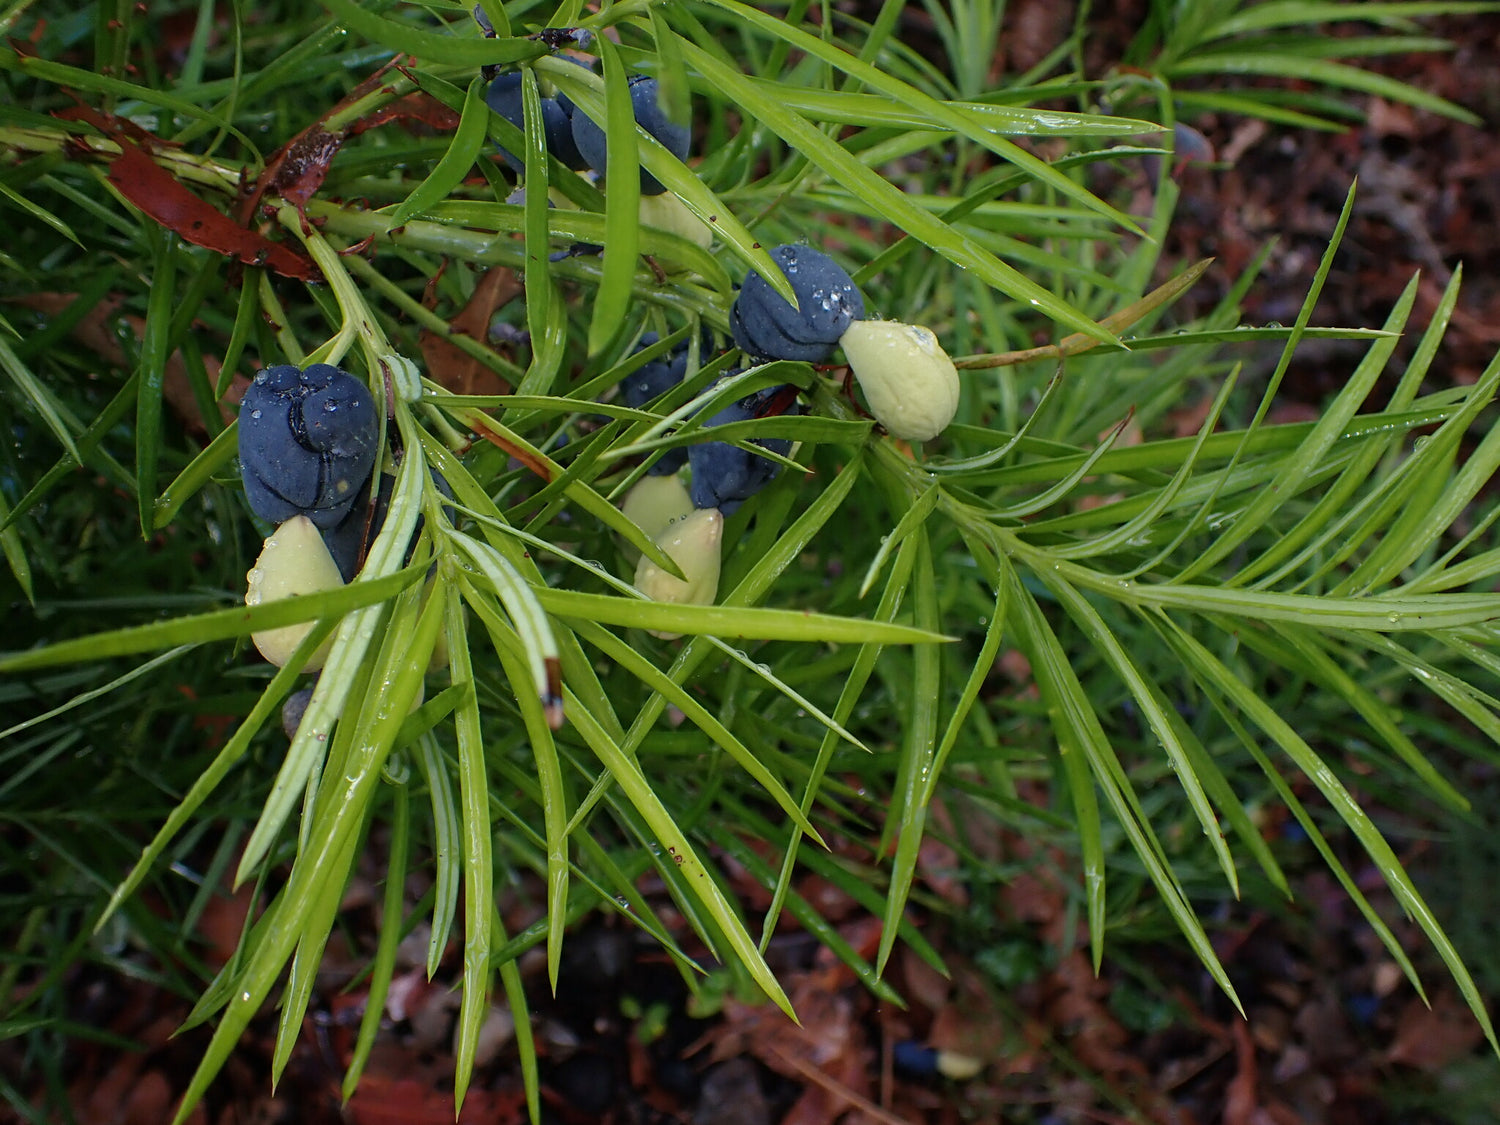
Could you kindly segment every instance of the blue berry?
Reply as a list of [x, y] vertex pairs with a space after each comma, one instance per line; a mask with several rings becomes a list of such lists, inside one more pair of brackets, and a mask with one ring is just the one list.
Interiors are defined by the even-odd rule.
[[253, 512], [277, 525], [299, 514], [307, 516], [320, 530], [334, 527], [348, 515], [369, 479], [379, 443], [379, 421], [373, 397], [365, 384], [330, 364], [314, 364], [305, 370], [282, 364], [257, 373], [240, 406], [239, 454], [246, 494]]
[[[680, 159], [685, 159], [690, 146], [691, 134], [689, 127], [671, 122], [658, 101], [659, 85], [656, 79], [637, 74], [628, 81], [635, 121], [649, 134]], [[605, 129], [581, 112], [572, 116], [572, 135], [578, 151], [589, 166], [602, 175], [607, 172], [607, 144]], [[647, 195], [662, 194], [667, 189], [643, 167], [640, 171], [640, 193]]]
[[826, 254], [807, 246], [782, 244], [769, 253], [782, 270], [796, 296], [799, 308], [794, 308], [757, 273], [749, 274], [731, 309], [731, 326], [736, 344], [750, 354], [764, 358], [821, 362], [830, 356], [849, 325], [864, 318], [864, 299], [848, 273]]
[[[587, 167], [573, 140], [571, 119], [574, 103], [563, 96], [555, 98], [543, 97], [541, 103], [546, 148], [548, 152], [570, 169], [579, 170]], [[489, 107], [519, 129], [524, 130], [522, 76], [518, 71], [498, 75], [485, 94]], [[509, 166], [518, 172], [524, 172], [524, 159], [501, 147], [500, 154]]]
[[[621, 395], [626, 405], [636, 409], [644, 408], [648, 403], [682, 382], [686, 374], [690, 340], [684, 339], [667, 355], [642, 366], [621, 381]], [[651, 475], [663, 475], [677, 472], [688, 459], [687, 448], [667, 449], [648, 471]], [[715, 342], [711, 333], [705, 327], [700, 336], [700, 361], [705, 359], [715, 348]], [[655, 331], [643, 334], [636, 350], [640, 351], [656, 343], [660, 337]]]
[[[643, 365], [620, 382], [621, 393], [626, 405], [635, 409], [640, 409], [681, 382], [685, 376], [688, 356], [688, 350], [685, 341], [666, 355]], [[636, 351], [641, 351], [657, 343], [660, 338], [656, 332], [647, 332], [642, 336]]]
[[[368, 488], [361, 488], [359, 501], [337, 526], [321, 531], [322, 539], [346, 583], [353, 581], [362, 566], [368, 547], [380, 532], [386, 519], [394, 491], [395, 477], [388, 473], [382, 473], [374, 502], [373, 517]], [[430, 469], [431, 475], [436, 486], [445, 497], [452, 498], [452, 491], [445, 478], [434, 469]], [[420, 534], [424, 518], [419, 516], [412, 535], [413, 544]], [[444, 506], [451, 523], [456, 514], [452, 508]], [[406, 559], [410, 562], [410, 550]]]
[[[781, 467], [777, 463], [727, 442], [708, 441], [688, 447], [688, 458], [692, 473], [690, 495], [695, 508], [719, 507], [726, 516], [734, 513], [738, 507], [776, 477]], [[707, 420], [708, 427], [749, 420], [763, 415], [771, 399], [785, 393], [785, 388], [773, 387], [732, 403]], [[753, 443], [783, 456], [790, 452], [792, 442], [788, 439], [755, 439]], [[794, 403], [791, 412], [801, 409]]]

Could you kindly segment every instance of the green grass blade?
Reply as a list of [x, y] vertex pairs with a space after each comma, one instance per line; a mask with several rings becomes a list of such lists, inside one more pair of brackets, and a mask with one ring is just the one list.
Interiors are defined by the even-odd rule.
[[[1091, 700], [1070, 666], [1065, 649], [1013, 569], [1007, 568], [1011, 605], [1018, 610], [1017, 629], [1024, 638], [1039, 687], [1046, 701], [1082, 823], [1093, 799], [1093, 785], [1098, 784], [1172, 916], [1207, 971], [1238, 1009], [1242, 1006], [1227, 975], [1150, 826], [1140, 814], [1139, 805], [1105, 735]], [[1096, 972], [1102, 952], [1104, 911], [1102, 849], [1094, 861], [1097, 877], [1090, 871], [1090, 856], [1085, 850], [1085, 874]]]
[[407, 786], [400, 784], [393, 786], [392, 813], [390, 827], [390, 848], [376, 949], [372, 964], [364, 1010], [341, 1089], [345, 1103], [353, 1095], [367, 1062], [385, 1011], [385, 1004], [394, 972], [397, 952], [403, 932], [401, 923], [411, 831], [410, 802]]
[[734, 606], [682, 606], [561, 590], [537, 591], [538, 599], [547, 612], [562, 618], [685, 634], [711, 634], [723, 638], [799, 641], [817, 643], [875, 642], [905, 644], [946, 642], [952, 638], [910, 626], [796, 611]]
[[23, 398], [28, 401], [71, 458], [81, 465], [82, 457], [73, 435], [72, 419], [66, 416], [66, 408], [60, 404], [42, 381], [38, 380], [5, 339], [0, 338], [0, 368]]
[[[478, 1036], [487, 1009], [491, 976], [490, 960], [494, 937], [494, 912], [493, 837], [489, 808], [489, 781], [481, 719], [474, 693], [470, 692], [456, 712], [455, 719], [462, 832], [464, 899], [464, 933], [462, 995], [455, 1040], [455, 1100], [461, 1103], [469, 1083]], [[448, 601], [445, 628], [452, 682], [473, 684], [474, 674], [462, 601], [454, 597]]]
[[148, 239], [152, 254], [152, 281], [136, 374], [138, 378], [136, 426], [136, 489], [142, 535], [149, 540], [154, 531], [153, 511], [156, 495], [156, 470], [160, 451], [162, 394], [164, 377], [170, 350], [172, 318], [177, 306], [175, 236], [165, 232], [153, 232]]
[[606, 129], [608, 165], [616, 171], [607, 180], [603, 270], [589, 323], [588, 350], [590, 357], [600, 354], [628, 323], [627, 312], [631, 303], [638, 245], [640, 182], [634, 171], [639, 163], [634, 112], [625, 70], [616, 49], [607, 37], [599, 37], [596, 42], [604, 69], [606, 118], [598, 123]]
[[278, 670], [250, 712], [172, 811], [125, 878], [114, 891], [94, 927], [96, 932], [137, 889], [171, 842], [244, 755], [251, 741], [265, 723], [280, 706], [299, 676], [301, 664], [335, 628], [332, 621], [317, 623], [298, 646], [287, 666]]
[[[430, 982], [437, 971], [447, 946], [456, 912], [460, 888], [464, 873], [463, 829], [448, 769], [434, 736], [426, 734], [420, 738], [416, 760], [426, 782], [431, 803], [434, 898], [432, 912], [432, 925], [426, 960], [427, 977]], [[461, 699], [459, 706], [466, 706], [473, 695], [472, 688]]]
[[656, 836], [666, 854], [671, 856], [690, 890], [714, 922], [747, 971], [764, 992], [789, 1018], [796, 1019], [788, 998], [716, 881], [707, 872], [688, 838], [662, 802], [633, 757], [616, 744], [569, 692], [568, 717]]
[[683, 44], [695, 68], [776, 134], [805, 154], [846, 189], [879, 207], [890, 221], [976, 277], [1021, 302], [1029, 304], [1058, 323], [1111, 345], [1119, 345], [1119, 339], [1046, 289], [1014, 269], [907, 198], [902, 191], [864, 165], [858, 159], [803, 118], [761, 94], [748, 79], [692, 44]]
[[[863, 693], [884, 648], [881, 644], [866, 644], [861, 646], [847, 675], [832, 713], [834, 722], [846, 723]], [[916, 555], [913, 538], [908, 535], [896, 552], [874, 619], [880, 621], [893, 621], [903, 605]], [[792, 872], [801, 852], [801, 832], [794, 826], [790, 834], [777, 884], [763, 924], [760, 948], [766, 948], [774, 931], [786, 893], [790, 889]], [[837, 737], [830, 728], [823, 736], [799, 806], [805, 815], [810, 815], [837, 746]]]
[[271, 1064], [271, 1082], [273, 1091], [278, 1086], [286, 1065], [290, 1060], [317, 982], [318, 971], [356, 855], [357, 835], [352, 835], [343, 847], [324, 887], [304, 917], [281, 998], [276, 1037]]
[[[1176, 581], [1186, 582], [1205, 572], [1256, 531], [1296, 490], [1293, 486], [1305, 481], [1308, 471], [1342, 430], [1324, 426], [1321, 419], [1303, 441], [1301, 459], [1282, 462], [1274, 486], [1263, 489], [1243, 516], [1192, 563], [1178, 574]], [[1244, 441], [1259, 428], [1292, 358], [1293, 352], [1309, 319], [1332, 265], [1335, 253], [1352, 214], [1356, 187], [1351, 183], [1336, 227], [1301, 306], [1292, 333], [1272, 374], [1253, 419], [1244, 434]], [[1203, 508], [1204, 515], [1215, 498], [1210, 498]], [[1372, 353], [1382, 345], [1378, 342], [1371, 347]]]
[[1173, 80], [1189, 77], [1236, 75], [1267, 76], [1324, 83], [1331, 86], [1355, 90], [1431, 112], [1470, 125], [1480, 125], [1481, 118], [1459, 105], [1409, 84], [1369, 70], [1299, 54], [1278, 54], [1265, 50], [1235, 49], [1203, 54], [1172, 64], [1165, 75]]
[[577, 621], [574, 627], [579, 636], [637, 678], [648, 688], [661, 694], [672, 705], [676, 706], [718, 746], [755, 779], [800, 830], [809, 834], [822, 846], [827, 846], [819, 833], [780, 782], [724, 724], [689, 693], [648, 660], [607, 630], [593, 622]]
[[545, 698], [528, 690], [527, 655], [531, 647], [524, 636], [511, 630], [487, 599], [471, 595], [466, 601], [485, 625], [516, 696], [537, 768], [546, 835], [546, 879], [549, 926], [547, 952], [549, 982], [556, 993], [564, 932], [569, 877], [567, 797], [549, 715], [550, 705]]
[[1241, 681], [1199, 642], [1177, 629], [1178, 647], [1193, 669], [1275, 742], [1320, 792], [1353, 833], [1381, 873], [1405, 912], [1422, 930], [1446, 965], [1493, 1049], [1500, 1054], [1500, 1046], [1476, 984], [1452, 944], [1378, 828], [1324, 762], [1273, 707]]
[[[902, 748], [890, 818], [882, 829], [883, 837], [896, 832], [896, 845], [875, 968], [877, 975], [883, 974], [894, 945], [916, 871], [917, 860], [925, 826], [930, 779], [936, 748], [938, 710], [942, 697], [941, 652], [935, 645], [913, 647], [911, 708], [903, 717]], [[934, 629], [940, 624], [937, 587], [929, 538], [925, 528], [914, 533], [915, 557], [912, 582], [913, 621], [921, 628]]]
[[549, 50], [539, 41], [529, 37], [483, 38], [477, 35], [477, 25], [470, 22], [469, 26], [476, 33], [471, 37], [444, 35], [424, 30], [414, 23], [391, 20], [367, 11], [352, 0], [318, 0], [344, 27], [397, 53], [406, 53], [435, 62], [464, 67], [516, 63], [543, 55]]
[[422, 576], [419, 568], [410, 568], [380, 577], [358, 581], [342, 588], [304, 597], [235, 608], [109, 631], [0, 657], [0, 673], [22, 672], [71, 663], [89, 663], [112, 657], [165, 648], [244, 636], [254, 632], [317, 619], [334, 618], [389, 599]]
[[[794, 47], [835, 67], [869, 87], [918, 112], [928, 121], [949, 128], [1021, 168], [1058, 193], [1103, 216], [1128, 231], [1140, 233], [1133, 220], [1017, 145], [999, 138], [983, 120], [956, 105], [939, 101], [847, 52], [804, 31], [788, 21], [734, 0], [705, 0], [770, 35], [784, 39]], [[711, 56], [689, 45], [695, 64]], [[774, 103], [777, 99], [769, 96], [760, 100]], [[1149, 123], [1144, 131], [1156, 131]]]
[[482, 77], [476, 76], [471, 82], [466, 93], [459, 122], [447, 151], [425, 180], [415, 188], [393, 214], [392, 223], [399, 226], [426, 213], [431, 206], [447, 198], [462, 182], [471, 170], [485, 143], [490, 110], [483, 97], [487, 86]]
[[1151, 682], [1130, 657], [1125, 647], [1099, 613], [1074, 587], [1052, 574], [1039, 571], [1038, 576], [1089, 639], [1096, 652], [1100, 654], [1127, 688], [1163, 749], [1235, 897], [1239, 897], [1238, 876], [1223, 833], [1186, 748], [1178, 736], [1178, 729]]

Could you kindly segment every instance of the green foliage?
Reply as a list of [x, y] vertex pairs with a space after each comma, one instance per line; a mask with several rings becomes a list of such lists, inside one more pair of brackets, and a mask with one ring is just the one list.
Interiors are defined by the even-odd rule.
[[[1, 253], [11, 303], [0, 350], [8, 444], [0, 450], [0, 541], [9, 567], [0, 809], [17, 939], [0, 964], [0, 1025], [10, 1037], [72, 1035], [55, 984], [79, 957], [116, 970], [126, 930], [216, 1029], [181, 1112], [197, 1100], [268, 997], [281, 1003], [276, 1071], [286, 1064], [341, 897], [373, 824], [389, 824], [387, 918], [400, 914], [402, 873], [431, 866], [429, 973], [453, 936], [464, 948], [457, 1093], [465, 1089], [496, 971], [515, 1015], [534, 1114], [537, 1085], [517, 956], [542, 943], [554, 986], [568, 923], [593, 910], [619, 911], [660, 941], [693, 990], [758, 989], [790, 1010], [762, 951], [787, 911], [876, 990], [897, 941], [938, 965], [909, 908], [935, 907], [916, 874], [933, 801], [964, 793], [998, 822], [1042, 835], [1076, 862], [1096, 966], [1111, 929], [1128, 926], [1147, 884], [1210, 973], [1234, 997], [1195, 904], [1226, 886], [1288, 888], [1262, 814], [1284, 805], [1419, 989], [1414, 968], [1339, 859], [1341, 836], [1360, 845], [1448, 967], [1493, 1045], [1481, 993], [1362, 799], [1378, 777], [1383, 799], [1461, 817], [1468, 804], [1444, 771], [1461, 754], [1496, 760], [1496, 507], [1482, 489], [1500, 462], [1492, 408], [1500, 360], [1472, 386], [1445, 386], [1439, 352], [1459, 277], [1403, 362], [1414, 284], [1378, 331], [1308, 324], [1343, 224], [1292, 327], [1240, 325], [1247, 275], [1206, 317], [1172, 320], [1172, 304], [1208, 267], [1159, 260], [1176, 193], [1164, 168], [1152, 215], [1133, 218], [1096, 193], [1099, 165], [1132, 168], [1179, 115], [1205, 108], [1329, 126], [1348, 103], [1267, 84], [1202, 90], [1202, 75], [1295, 76], [1461, 116], [1462, 110], [1337, 60], [1442, 46], [1411, 34], [1332, 38], [1321, 25], [1354, 17], [1405, 33], [1412, 18], [1495, 5], [1156, 3], [1122, 70], [1102, 79], [1071, 69], [1086, 24], [1032, 74], [988, 90], [988, 44], [1004, 5], [927, 5], [949, 57], [937, 65], [900, 40], [902, 3], [867, 24], [801, 3], [775, 16], [730, 0], [661, 4], [485, 4], [501, 34], [484, 40], [460, 5], [279, 4], [218, 30], [206, 3], [180, 60], [155, 54], [147, 17], [126, 5], [56, 13], [28, 55], [5, 56], [0, 120], [0, 207], [15, 232]], [[356, 583], [292, 602], [239, 606], [242, 575], [258, 551], [219, 404], [235, 378], [274, 362], [342, 362], [383, 392], [395, 486], [389, 516]], [[824, 371], [778, 362], [717, 382], [729, 359], [711, 360], [643, 412], [609, 400], [647, 329], [670, 345], [726, 323], [733, 284], [776, 243], [802, 239], [842, 257], [881, 316], [930, 325], [965, 372], [958, 424], [916, 454], [875, 432]], [[659, 451], [692, 443], [718, 405], [791, 380], [811, 413], [726, 426], [725, 438], [791, 437], [793, 468], [730, 519], [716, 606], [644, 602], [627, 582], [629, 548], [673, 564], [615, 505]], [[280, 146], [319, 119], [334, 133], [416, 92], [456, 112], [451, 135], [385, 126], [349, 135], [305, 209], [267, 193], [261, 208], [327, 281], [307, 286], [189, 244], [123, 199], [106, 176], [119, 142], [56, 116], [72, 93], [159, 136], [155, 163], [226, 212]], [[715, 232], [715, 251], [639, 224], [633, 176], [597, 188], [546, 156], [539, 97], [555, 86], [606, 127], [612, 168], [639, 161]], [[701, 138], [690, 167], [633, 126], [619, 96], [628, 70], [677, 72], [682, 66]], [[1364, 352], [1317, 422], [1272, 424], [1269, 411], [1298, 342], [1316, 335]], [[335, 638], [301, 727], [287, 747], [273, 719], [299, 677], [242, 658], [250, 631], [318, 620], [302, 651]], [[190, 948], [192, 924], [225, 875], [256, 888], [258, 912], [234, 959], [210, 979]], [[847, 945], [792, 883], [816, 871], [886, 922], [873, 963]], [[454, 333], [447, 323], [493, 266], [514, 270], [524, 297], [498, 313], [519, 348]], [[508, 395], [458, 395], [447, 371], [419, 371], [425, 331], [509, 385]], [[546, 886], [546, 921], [512, 936], [494, 907], [497, 884], [523, 870]], [[525, 130], [487, 112], [479, 64], [524, 66]], [[602, 78], [552, 56], [532, 32], [576, 23], [595, 31]], [[685, 948], [637, 884], [652, 871], [709, 956]], [[750, 918], [724, 871], [726, 856], [773, 895], [764, 920]], [[991, 672], [1008, 649], [1025, 656], [1036, 697], [998, 690]], [[372, 950], [371, 1012], [391, 982], [396, 927]], [[488, 159], [498, 144], [526, 157], [524, 203]], [[1198, 398], [1212, 403], [1196, 435], [1172, 435], [1168, 412]], [[233, 732], [211, 753], [192, 725], [203, 714], [233, 716]], [[1282, 347], [1269, 379], [1246, 378], [1240, 365], [1269, 343]], [[844, 834], [875, 837], [865, 864], [825, 849]], [[357, 1081], [376, 1028], [367, 1014], [345, 1091]], [[50, 8], [19, 1], [0, 14], [1, 28]], [[547, 257], [578, 241], [605, 244], [604, 256]], [[148, 883], [168, 902], [167, 923], [138, 902]], [[1023, 801], [1020, 780], [1042, 783], [1055, 805]], [[397, 49], [415, 57], [356, 90]], [[1027, 144], [1040, 138], [1071, 149], [1049, 163]]]

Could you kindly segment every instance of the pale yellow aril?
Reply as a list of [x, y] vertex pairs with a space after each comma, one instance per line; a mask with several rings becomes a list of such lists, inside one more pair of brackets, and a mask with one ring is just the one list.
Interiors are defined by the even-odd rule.
[[934, 335], [925, 327], [889, 321], [856, 321], [839, 340], [874, 417], [892, 436], [910, 441], [926, 441], [937, 436], [953, 419], [959, 402], [960, 384], [955, 366]]
[[[675, 474], [642, 477], [626, 494], [620, 506], [623, 514], [640, 528], [649, 539], [654, 539], [672, 523], [693, 511], [693, 506], [688, 490]], [[626, 546], [627, 556], [633, 560], [639, 558], [639, 551], [632, 546]]]
[[709, 225], [687, 207], [677, 195], [668, 192], [655, 195], [644, 195], [640, 197], [638, 214], [641, 225], [655, 228], [680, 237], [707, 250], [713, 241], [713, 232]]
[[[338, 568], [317, 529], [307, 517], [299, 515], [281, 524], [265, 542], [255, 565], [247, 574], [246, 605], [253, 606], [289, 597], [309, 595], [344, 585]], [[314, 622], [303, 623], [252, 633], [252, 641], [265, 659], [278, 666], [285, 666], [297, 646], [313, 627]], [[331, 636], [308, 660], [301, 670], [314, 671], [322, 668], [332, 644]]]
[[[723, 515], [716, 507], [695, 510], [670, 525], [653, 540], [677, 565], [686, 577], [686, 582], [666, 572], [645, 556], [639, 560], [635, 577], [635, 587], [652, 600], [665, 603], [709, 605], [715, 600], [720, 572]], [[667, 639], [674, 639], [681, 634], [653, 631], [654, 635]]]

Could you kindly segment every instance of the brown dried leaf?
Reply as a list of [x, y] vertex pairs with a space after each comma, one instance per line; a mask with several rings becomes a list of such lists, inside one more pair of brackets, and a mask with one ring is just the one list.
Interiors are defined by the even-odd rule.
[[[277, 273], [307, 281], [321, 281], [323, 276], [311, 260], [287, 247], [239, 225], [189, 189], [155, 161], [145, 145], [156, 145], [155, 138], [137, 140], [140, 131], [128, 129], [117, 119], [81, 105], [58, 115], [87, 121], [116, 142], [121, 152], [111, 157], [107, 178], [130, 203], [162, 226], [173, 231], [188, 242], [234, 258], [246, 264], [270, 268]], [[73, 156], [98, 155], [87, 145], [67, 149]]]
[[1419, 998], [1413, 997], [1401, 1014], [1395, 1039], [1386, 1053], [1387, 1061], [1430, 1072], [1439, 1070], [1470, 1053], [1482, 1041], [1482, 1030], [1467, 1007], [1452, 993], [1447, 991], [1434, 994], [1432, 1008], [1426, 1007]]
[[[429, 376], [454, 394], [467, 395], [508, 394], [509, 386], [499, 375], [439, 333], [423, 330], [419, 341]], [[495, 312], [522, 293], [525, 287], [514, 270], [495, 266], [484, 273], [464, 307], [450, 322], [449, 334], [462, 334], [482, 343], [487, 341], [489, 328]]]

